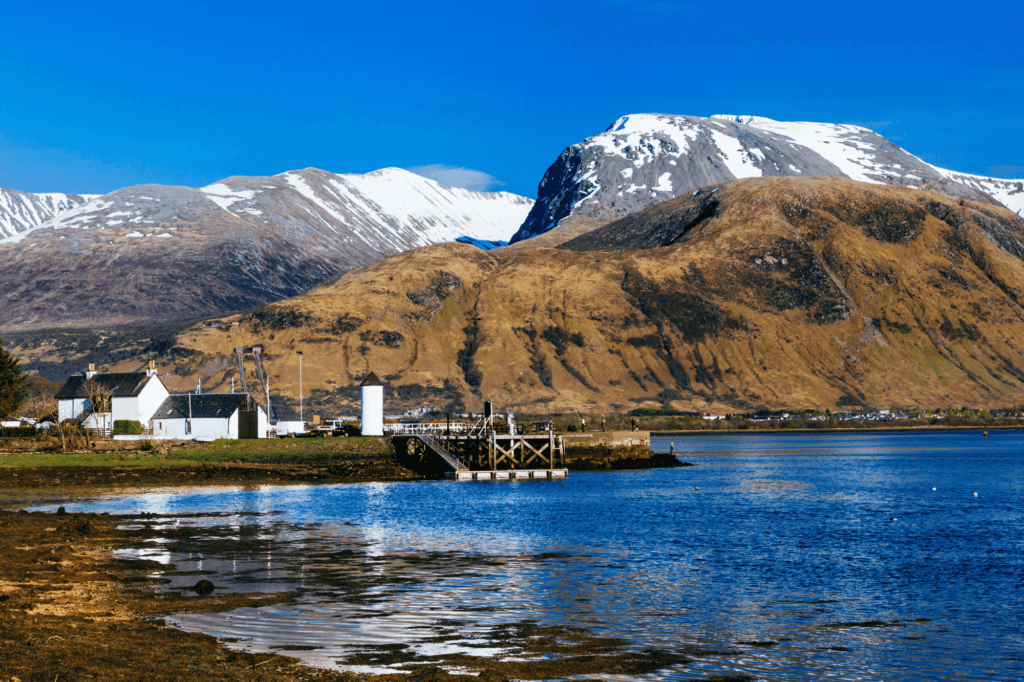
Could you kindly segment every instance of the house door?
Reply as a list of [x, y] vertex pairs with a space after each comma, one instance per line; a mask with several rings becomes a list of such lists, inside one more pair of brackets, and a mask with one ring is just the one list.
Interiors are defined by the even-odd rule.
[[239, 430], [239, 439], [254, 439], [258, 438], [258, 410], [239, 410], [238, 426]]

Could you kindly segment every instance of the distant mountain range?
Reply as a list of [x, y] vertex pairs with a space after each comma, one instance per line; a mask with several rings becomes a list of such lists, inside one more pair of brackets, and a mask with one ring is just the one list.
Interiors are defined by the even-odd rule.
[[227, 390], [238, 377], [233, 348], [260, 344], [277, 406], [298, 406], [300, 350], [304, 352], [304, 403], [309, 414], [332, 415], [358, 413], [359, 382], [371, 369], [384, 380], [388, 412], [427, 406], [458, 411], [482, 411], [484, 401], [531, 415], [578, 410], [622, 413], [638, 407], [724, 414], [762, 409], [1015, 406], [1024, 398], [1024, 219], [1003, 208], [935, 193], [837, 178], [750, 178], [702, 188], [550, 247], [559, 232], [487, 252], [459, 242], [433, 245], [386, 258], [367, 268], [346, 272], [301, 295], [256, 310], [167, 331], [163, 341], [154, 343], [158, 330], [119, 340], [105, 332], [74, 338], [43, 332], [9, 336], [8, 347], [38, 372], [58, 365], [64, 347], [79, 367], [94, 361], [119, 372], [142, 368], [152, 353], [162, 375], [181, 389]]
[[511, 242], [521, 241], [553, 229], [568, 217], [614, 220], [698, 188], [737, 179], [774, 176], [847, 178], [867, 183], [919, 189], [1001, 206], [1019, 214], [1024, 207], [1024, 181], [982, 177], [946, 170], [928, 164], [868, 129], [860, 126], [802, 122], [782, 122], [755, 116], [716, 115], [709, 118], [682, 115], [636, 114], [620, 117], [607, 130], [566, 148], [545, 174], [538, 188], [538, 201]]
[[395, 167], [360, 175], [339, 175], [312, 168], [268, 177], [232, 177], [200, 189], [144, 184], [86, 200], [76, 195], [34, 195], [9, 191], [2, 197], [13, 210], [2, 215], [12, 235], [0, 241], [0, 306], [5, 312], [0, 329], [11, 331], [57, 326], [87, 327], [146, 324], [216, 314], [252, 307], [297, 294], [341, 271], [372, 264], [384, 256], [465, 236], [483, 240], [507, 240], [525, 218], [533, 201], [507, 192], [475, 192], [448, 186]]

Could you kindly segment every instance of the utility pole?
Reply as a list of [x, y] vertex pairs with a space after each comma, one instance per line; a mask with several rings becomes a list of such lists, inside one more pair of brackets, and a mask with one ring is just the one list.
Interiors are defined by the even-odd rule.
[[302, 378], [302, 361], [303, 351], [299, 350], [297, 353], [299, 357], [300, 383], [300, 422], [304, 423], [303, 416], [303, 401]]

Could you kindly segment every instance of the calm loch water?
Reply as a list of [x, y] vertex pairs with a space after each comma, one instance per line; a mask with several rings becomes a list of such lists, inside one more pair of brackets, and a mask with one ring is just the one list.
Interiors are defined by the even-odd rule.
[[[695, 679], [742, 672], [764, 680], [1024, 680], [1024, 433], [900, 434], [656, 438], [651, 448], [666, 453], [672, 440], [678, 456], [696, 467], [632, 472], [572, 473], [566, 481], [446, 482], [180, 490], [74, 503], [75, 508], [109, 512], [224, 513], [219, 517], [185, 518], [200, 543], [185, 556], [175, 543], [154, 545], [147, 553], [208, 574], [216, 583], [238, 589], [302, 589], [300, 604], [178, 617], [179, 626], [241, 640], [236, 647], [317, 647], [289, 653], [312, 663], [372, 671], [373, 666], [343, 664], [347, 656], [366, 647], [401, 643], [424, 655], [465, 651], [494, 656], [510, 655], [487, 634], [497, 625], [523, 621], [563, 624], [623, 638], [636, 646], [670, 650], [696, 646], [715, 653], [657, 674], [661, 679]], [[256, 538], [259, 550], [226, 550], [222, 539]], [[203, 537], [214, 526], [233, 537]], [[171, 578], [184, 586], [195, 575]]]

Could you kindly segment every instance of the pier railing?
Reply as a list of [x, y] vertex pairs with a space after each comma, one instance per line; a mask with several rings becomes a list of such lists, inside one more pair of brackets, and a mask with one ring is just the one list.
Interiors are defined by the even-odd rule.
[[474, 424], [467, 422], [453, 422], [449, 424], [433, 423], [402, 422], [400, 423], [384, 423], [383, 428], [385, 434], [394, 435], [442, 434], [446, 433], [450, 428], [451, 434], [462, 434], [469, 433], [473, 428]]
[[448, 465], [455, 471], [468, 470], [467, 466], [446, 448], [444, 444], [436, 437], [432, 435], [423, 433], [425, 434], [416, 434], [421, 442], [445, 460]]

